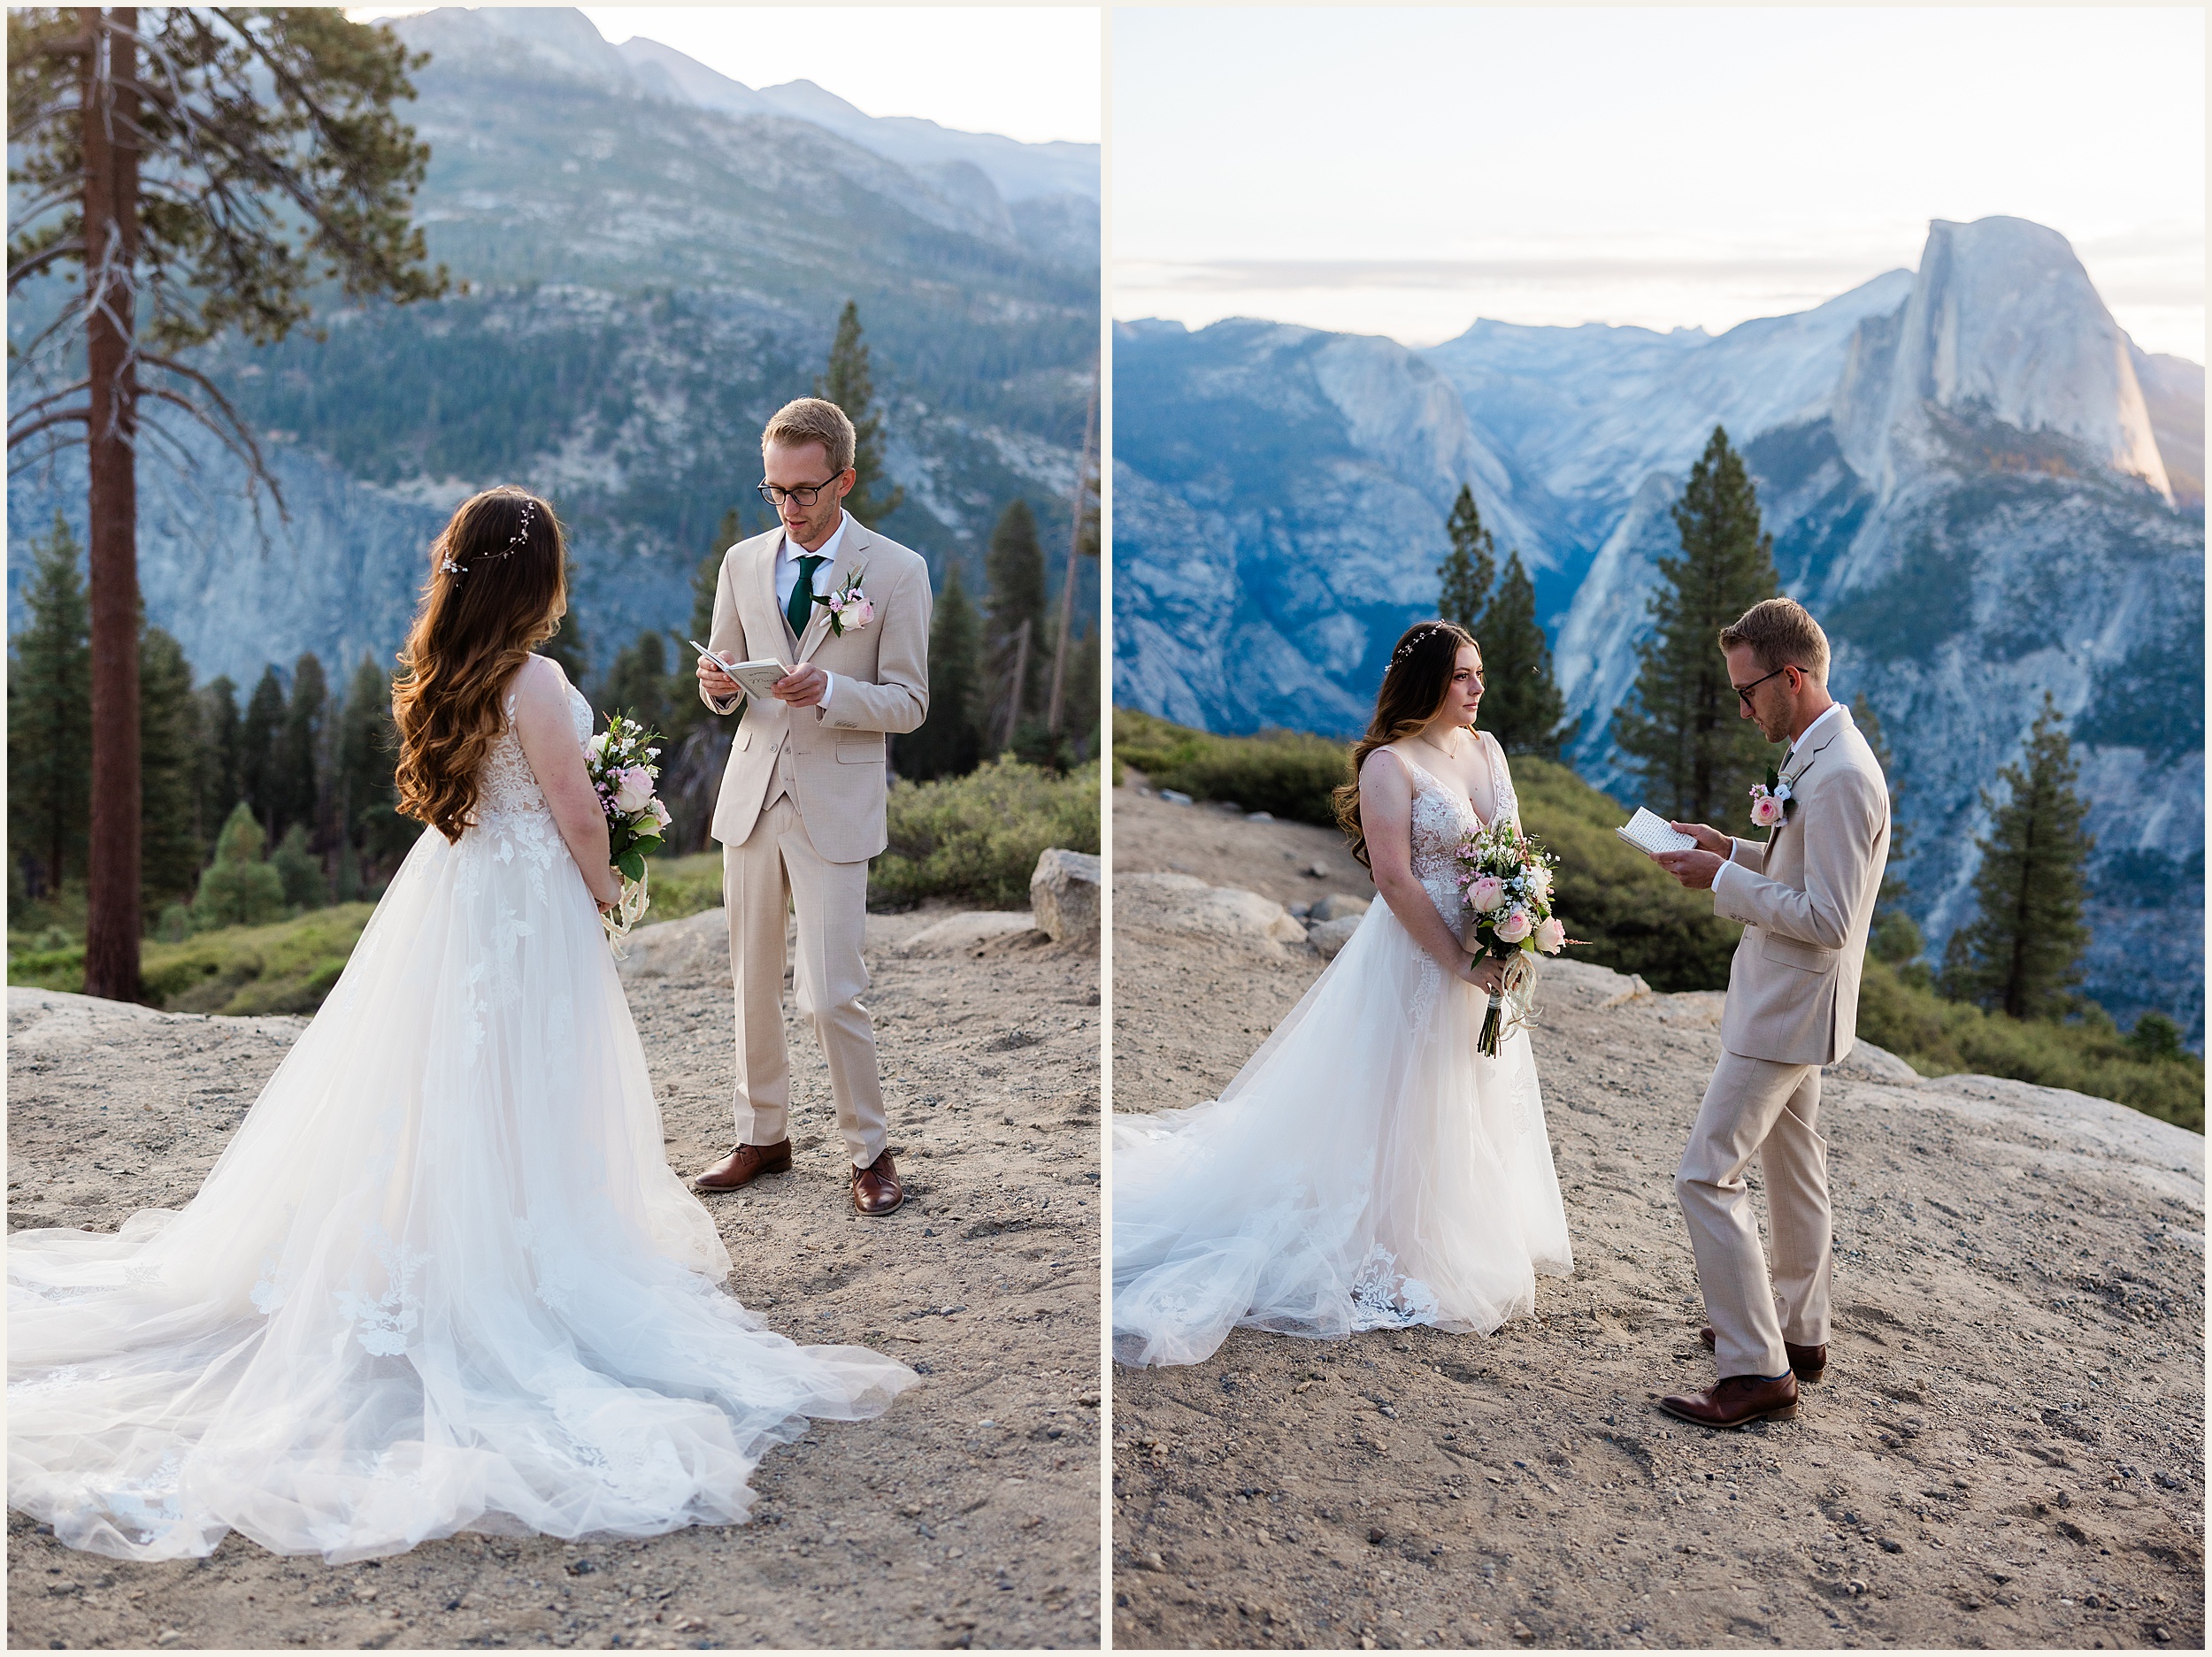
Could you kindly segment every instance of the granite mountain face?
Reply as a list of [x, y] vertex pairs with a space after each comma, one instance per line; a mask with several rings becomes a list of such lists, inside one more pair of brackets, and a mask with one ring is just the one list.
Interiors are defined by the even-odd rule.
[[[814, 387], [844, 301], [856, 299], [872, 352], [887, 468], [907, 499], [882, 526], [929, 556], [976, 571], [996, 513], [1018, 493], [1064, 537], [1097, 338], [1098, 148], [1025, 144], [909, 120], [877, 122], [807, 83], [756, 92], [651, 42], [611, 46], [572, 10], [433, 11], [396, 25], [411, 46], [434, 54], [404, 113], [433, 153], [418, 207], [433, 257], [451, 267], [457, 291], [438, 303], [356, 309], [328, 295], [310, 334], [264, 350], [227, 341], [201, 357], [265, 439], [290, 512], [250, 509], [239, 470], [212, 441], [174, 421], [181, 454], [152, 444], [140, 470], [142, 576], [150, 618], [179, 636], [200, 678], [225, 672], [242, 684], [311, 648], [342, 680], [365, 654], [388, 661], [411, 613], [430, 539], [453, 505], [478, 487], [514, 481], [548, 494], [569, 525], [575, 562], [574, 606], [598, 668], [641, 629], [686, 625], [692, 573], [732, 505], [757, 529], [771, 517], [754, 495], [759, 426], [778, 404]], [[83, 467], [70, 456], [11, 482], [12, 590], [58, 506], [82, 533]], [[34, 294], [11, 311], [12, 339], [36, 323]]]
[[2124, 1021], [2154, 1005], [2202, 1035], [2203, 369], [2138, 350], [2114, 322], [2063, 237], [2021, 219], [1933, 224], [1917, 272], [1891, 272], [1807, 312], [1746, 323], [1720, 335], [1601, 326], [1543, 329], [1484, 321], [1435, 349], [1236, 319], [1192, 334], [1171, 323], [1120, 324], [1116, 348], [1116, 699], [1216, 731], [1278, 725], [1341, 733], [1358, 728], [1396, 633], [1432, 606], [1451, 498], [1468, 481], [1502, 552], [1517, 545], [1535, 577], [1586, 776], [1630, 798], [1610, 732], [1612, 712], [1632, 687], [1658, 557], [1677, 549], [1669, 509], [1715, 424], [1724, 425], [1753, 473], [1785, 588], [1820, 615], [1836, 648], [1835, 689], [1867, 700], [1883, 718], [1912, 832], [1912, 903], [1936, 947], [1970, 913], [1981, 791], [2017, 753], [2045, 687], [2069, 715], [2097, 839], [2089, 988]]

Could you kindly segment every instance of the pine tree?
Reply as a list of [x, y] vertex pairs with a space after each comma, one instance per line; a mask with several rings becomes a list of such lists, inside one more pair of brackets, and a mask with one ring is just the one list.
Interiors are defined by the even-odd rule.
[[332, 787], [345, 847], [355, 850], [357, 859], [353, 878], [364, 890], [380, 885], [380, 878], [411, 844], [423, 825], [397, 813], [395, 776], [398, 737], [391, 710], [392, 679], [371, 657], [364, 656], [349, 686], [336, 740]]
[[391, 108], [414, 96], [406, 73], [421, 63], [388, 28], [356, 25], [334, 8], [12, 8], [7, 25], [12, 190], [7, 292], [75, 265], [74, 273], [47, 287], [56, 315], [10, 359], [11, 393], [21, 368], [33, 395], [11, 395], [9, 443], [85, 447], [92, 664], [85, 991], [105, 999], [138, 1000], [142, 986], [137, 525], [138, 457], [161, 414], [179, 409], [216, 434], [259, 484], [276, 489], [256, 434], [185, 350], [234, 328], [255, 344], [280, 341], [310, 315], [312, 288], [359, 303], [380, 294], [403, 303], [443, 293], [446, 274], [425, 269], [423, 233], [408, 221], [429, 154]]
[[141, 636], [141, 883], [150, 906], [189, 897], [200, 871], [204, 846], [197, 827], [197, 798], [203, 740], [190, 667], [177, 640], [159, 628], [145, 628]]
[[[713, 544], [696, 564], [691, 584], [693, 608], [684, 635], [669, 635], [668, 646], [672, 662], [663, 690], [664, 723], [660, 727], [670, 740], [670, 753], [663, 757], [667, 763], [689, 732], [702, 727], [726, 729], [724, 717], [714, 715], [701, 700], [695, 671], [697, 658], [687, 640], [710, 644], [714, 607], [723, 561], [729, 548], [745, 538], [740, 510], [733, 507], [722, 515]], [[736, 717], [731, 716], [726, 725], [733, 726]]]
[[193, 925], [202, 931], [226, 926], [263, 924], [282, 917], [286, 905], [282, 878], [262, 856], [265, 841], [262, 827], [247, 802], [242, 801], [228, 817], [219, 837], [214, 860], [201, 876], [193, 905]]
[[204, 756], [197, 829], [204, 840], [211, 840], [242, 795], [241, 777], [241, 730], [235, 684], [226, 676], [219, 676], [198, 692]]
[[1489, 601], [1496, 569], [1494, 539], [1484, 526], [1470, 486], [1463, 484], [1446, 526], [1452, 548], [1438, 570], [1440, 580], [1437, 615], [1480, 639], [1480, 623]]
[[268, 865], [277, 872], [287, 907], [304, 910], [326, 907], [330, 901], [330, 891], [320, 858], [311, 849], [307, 825], [296, 821], [288, 827]]
[[880, 449], [880, 418], [873, 410], [873, 392], [869, 349], [864, 341], [856, 303], [849, 298], [841, 314], [825, 377], [817, 381], [815, 395], [839, 405], [854, 426], [856, 439], [854, 464], [856, 482], [843, 502], [846, 510], [866, 525], [878, 526], [903, 500], [903, 490], [895, 486], [879, 495], [876, 490], [884, 479]]
[[1900, 813], [1904, 791], [1897, 780], [1892, 755], [1878, 713], [1863, 695], [1853, 699], [1850, 706], [1854, 721], [1870, 748], [1888, 785], [1892, 829], [1887, 856], [1870, 933], [1869, 949], [1877, 958], [1901, 967], [1917, 959], [1926, 949], [1924, 934], [1905, 908], [1909, 888], [1901, 871], [1910, 829]]
[[668, 676], [667, 648], [662, 633], [647, 630], [630, 647], [618, 653], [602, 686], [601, 698], [608, 713], [620, 712], [664, 737], [668, 734], [667, 704]]
[[992, 533], [986, 559], [987, 622], [984, 643], [984, 661], [991, 676], [986, 699], [991, 727], [985, 733], [987, 749], [997, 748], [1005, 736], [1013, 674], [1018, 664], [1023, 668], [1015, 725], [1041, 711], [1048, 667], [1045, 627], [1048, 601], [1046, 568], [1033, 514], [1026, 501], [1018, 497], [1006, 506]]
[[1762, 530], [1754, 486], [1723, 429], [1717, 426], [1673, 510], [1682, 556], [1658, 561], [1663, 584], [1649, 601], [1654, 628], [1638, 645], [1640, 666], [1632, 702], [1615, 714], [1616, 741], [1623, 756], [1641, 773], [1648, 802], [1677, 820], [1710, 821], [1729, 814], [1763, 773], [1770, 754], [1754, 721], [1743, 718], [1717, 634], [1754, 604], [1779, 594], [1769, 534]]
[[1527, 754], [1556, 760], [1575, 729], [1563, 722], [1563, 701], [1553, 676], [1551, 650], [1537, 616], [1534, 588], [1516, 550], [1509, 553], [1505, 571], [1484, 614], [1478, 637], [1484, 662], [1486, 693], [1480, 709], [1481, 724], [1494, 733], [1509, 754]]
[[1989, 835], [1976, 841], [1982, 860], [1973, 883], [1978, 913], [1954, 936], [1947, 953], [1944, 993], [2001, 1010], [2016, 1019], [2057, 1015], [2065, 1009], [2067, 990], [2080, 980], [2079, 957], [2090, 934], [2084, 919], [2085, 865], [2094, 841], [2083, 827], [2087, 805], [2075, 791], [2078, 771], [2055, 702], [2047, 691], [2019, 764], [2006, 765], [1999, 773], [2010, 795], [2001, 807], [1985, 790], [1982, 801], [1993, 821]]
[[280, 836], [295, 823], [305, 826], [310, 845], [320, 849], [326, 728], [329, 712], [327, 679], [319, 658], [310, 651], [300, 656], [295, 664], [291, 693], [288, 701], [276, 764], [276, 832]]
[[285, 695], [281, 679], [274, 664], [269, 664], [258, 680], [242, 721], [239, 748], [241, 796], [264, 827], [265, 836], [277, 832], [277, 813], [283, 795], [280, 775], [280, 750], [285, 713]]
[[899, 740], [895, 761], [901, 774], [917, 780], [965, 774], [980, 763], [984, 744], [979, 722], [986, 704], [979, 656], [980, 622], [974, 607], [967, 596], [956, 565], [949, 564], [943, 586], [933, 608], [929, 651], [931, 689], [928, 716], [921, 726]]
[[32, 541], [33, 573], [22, 600], [28, 619], [10, 644], [7, 717], [9, 839], [32, 897], [50, 895], [66, 880], [84, 874], [89, 783], [90, 705], [89, 614], [79, 562], [82, 550], [58, 511], [50, 535]]

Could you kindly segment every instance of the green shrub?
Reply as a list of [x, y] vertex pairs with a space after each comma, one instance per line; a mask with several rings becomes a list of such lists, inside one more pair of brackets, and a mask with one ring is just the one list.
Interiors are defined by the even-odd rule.
[[1559, 857], [1553, 902], [1571, 937], [1587, 943], [1565, 952], [1570, 958], [1642, 976], [1655, 991], [1724, 990], [1741, 926], [1716, 916], [1710, 894], [1686, 890], [1614, 832], [1632, 813], [1561, 763], [1525, 756], [1510, 762], [1524, 828]]
[[908, 908], [929, 897], [945, 897], [988, 908], [1018, 909], [1027, 906], [1029, 879], [1041, 853], [1051, 846], [1094, 854], [1100, 850], [1099, 767], [1094, 763], [1061, 775], [1003, 756], [964, 776], [894, 785], [888, 802], [888, 847], [871, 870], [870, 902], [878, 908]]
[[2203, 1059], [2160, 1042], [2154, 1056], [2146, 1055], [2150, 1044], [2119, 1033], [2101, 1009], [2090, 1002], [2078, 1016], [2063, 1021], [2014, 1019], [1970, 1003], [1945, 1001], [1926, 986], [1909, 982], [1886, 963], [1870, 958], [1865, 964], [1857, 1025], [1861, 1036], [1907, 1060], [1924, 1076], [1965, 1073], [1995, 1075], [2113, 1100], [2199, 1133], [2205, 1128]]
[[202, 875], [193, 905], [195, 926], [204, 930], [260, 925], [276, 921], [285, 914], [287, 901], [282, 874], [263, 859], [264, 832], [250, 807], [242, 801], [227, 821], [219, 838], [215, 859]]
[[682, 856], [648, 859], [650, 904], [644, 924], [679, 919], [723, 905], [723, 856], [718, 849]]
[[150, 942], [143, 949], [142, 972], [148, 999], [169, 1010], [242, 1015], [313, 1012], [336, 981], [373, 910], [373, 904], [356, 903], [310, 910], [294, 918], [268, 925], [206, 930], [180, 943]]
[[1279, 817], [1333, 827], [1335, 818], [1330, 795], [1348, 778], [1348, 745], [1305, 733], [1271, 730], [1251, 737], [1225, 737], [1188, 729], [1135, 710], [1115, 710], [1115, 760], [1142, 771], [1154, 787], [1173, 788], [1198, 799], [1234, 802], [1248, 811], [1263, 810]]

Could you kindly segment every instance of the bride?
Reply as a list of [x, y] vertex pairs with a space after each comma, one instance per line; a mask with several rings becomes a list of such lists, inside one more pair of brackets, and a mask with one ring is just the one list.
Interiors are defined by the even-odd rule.
[[29, 1230], [9, 1238], [9, 1499], [73, 1546], [133, 1560], [210, 1554], [232, 1528], [272, 1551], [347, 1561], [462, 1530], [640, 1536], [746, 1517], [750, 1472], [772, 1442], [796, 1438], [809, 1415], [853, 1420], [882, 1412], [912, 1372], [863, 1347], [801, 1346], [771, 1331], [718, 1285], [733, 1264], [708, 1213], [669, 1170], [646, 1064], [599, 923], [618, 892], [604, 820], [583, 763], [591, 710], [552, 660], [531, 653], [566, 610], [564, 539], [549, 507], [508, 487], [465, 502], [440, 535], [396, 691], [402, 809], [429, 823], [378, 907], [328, 1001], [272, 1077], [196, 1197], [180, 1211], [142, 1209], [113, 1233]]
[[1372, 869], [1380, 896], [1340, 954], [1217, 1101], [1182, 1109], [1113, 1119], [1113, 1315], [1115, 1356], [1128, 1364], [1195, 1364], [1214, 1353], [1235, 1325], [1319, 1338], [1417, 1324], [1487, 1333], [1533, 1308], [1535, 1274], [1567, 1275], [1571, 1253], [1528, 1034], [1517, 1031], [1494, 1059], [1477, 1053], [1480, 1027], [1502, 968], [1462, 947], [1463, 905], [1451, 853], [1476, 828], [1518, 815], [1509, 774], [1497, 739], [1472, 728], [1483, 688], [1479, 648], [1461, 628], [1432, 620], [1409, 628], [1395, 647], [1337, 808], [1356, 855]]

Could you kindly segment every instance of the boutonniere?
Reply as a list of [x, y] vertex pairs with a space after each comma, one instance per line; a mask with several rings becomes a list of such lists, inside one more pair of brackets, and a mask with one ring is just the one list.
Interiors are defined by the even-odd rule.
[[1755, 825], [1770, 829], [1778, 826], [1787, 819], [1794, 802], [1790, 782], [1780, 779], [1775, 768], [1769, 766], [1765, 784], [1754, 784], [1749, 789], [1751, 818]]
[[839, 589], [826, 597], [818, 596], [814, 602], [828, 609], [832, 635], [840, 637], [870, 625], [874, 616], [873, 605], [861, 587], [865, 573], [864, 570], [854, 572]]

